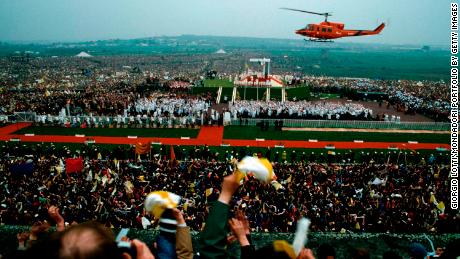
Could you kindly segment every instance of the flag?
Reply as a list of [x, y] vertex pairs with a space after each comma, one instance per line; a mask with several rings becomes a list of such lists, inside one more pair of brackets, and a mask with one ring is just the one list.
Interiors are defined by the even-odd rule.
[[268, 160], [264, 158], [260, 159], [252, 157], [247, 156], [240, 161], [237, 165], [238, 182], [245, 178], [246, 175], [250, 173], [255, 176], [254, 177], [260, 181], [268, 183], [272, 180], [277, 179], [273, 171], [273, 167]]
[[25, 163], [11, 165], [10, 168], [10, 172], [14, 174], [32, 174], [34, 169], [34, 163], [32, 162], [23, 162]]
[[67, 158], [66, 161], [66, 173], [72, 173], [81, 172], [83, 169], [83, 159], [81, 158]]
[[149, 220], [145, 217], [142, 217], [141, 220], [141, 224], [142, 222], [143, 229], [147, 229], [151, 224]]
[[95, 181], [92, 189], [91, 192], [95, 192], [97, 188], [97, 183], [99, 182]]
[[438, 204], [438, 203], [434, 194], [432, 193], [430, 197], [430, 203], [433, 203], [436, 207]]
[[132, 181], [127, 180], [129, 181], [125, 181], [124, 185], [125, 189], [125, 192], [129, 194], [132, 194], [133, 192], [134, 185], [130, 182]]
[[135, 153], [138, 154], [148, 154], [150, 151], [151, 147], [151, 143], [150, 142], [142, 143], [140, 142], [136, 144], [135, 149]]
[[276, 181], [272, 181], [271, 184], [275, 189], [277, 191], [281, 189], [284, 190], [284, 188], [280, 183]]
[[206, 197], [210, 196], [213, 192], [213, 188], [210, 188], [206, 189]]
[[175, 161], [176, 159], [176, 158], [173, 145], [171, 145], [170, 148], [170, 161]]
[[164, 191], [156, 191], [147, 195], [147, 196], [144, 203], [144, 207], [146, 211], [153, 214], [156, 218], [160, 218], [165, 209], [171, 209], [176, 208], [179, 203], [181, 199], [180, 196], [176, 195], [176, 194]]
[[443, 201], [440, 201], [437, 206], [438, 210], [440, 210], [443, 214], [445, 210], [445, 205]]

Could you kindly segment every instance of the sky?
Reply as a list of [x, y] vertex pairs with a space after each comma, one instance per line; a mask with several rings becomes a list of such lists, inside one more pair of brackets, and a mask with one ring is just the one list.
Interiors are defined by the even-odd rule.
[[112, 39], [126, 39], [159, 36], [174, 36], [186, 34], [226, 36], [241, 36], [270, 38], [301, 39], [293, 32], [309, 23], [320, 23], [323, 17], [281, 10], [280, 7], [286, 7], [321, 12], [332, 12], [333, 16], [328, 21], [345, 22], [345, 28], [356, 29], [374, 29], [381, 22], [389, 23], [381, 35], [344, 39], [340, 40], [346, 42], [431, 45], [448, 45], [450, 40], [450, 1], [446, 0], [40, 0], [0, 0], [0, 41], [82, 41]]

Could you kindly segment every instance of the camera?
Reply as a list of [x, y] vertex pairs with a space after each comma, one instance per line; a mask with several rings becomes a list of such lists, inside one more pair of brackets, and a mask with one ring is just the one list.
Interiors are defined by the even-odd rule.
[[127, 236], [129, 229], [125, 228], [124, 227], [118, 234], [115, 240], [117, 244], [117, 246], [120, 252], [120, 254], [126, 253], [130, 255], [132, 257], [131, 258], [135, 259], [137, 258], [137, 254], [136, 247], [132, 245], [130, 241], [128, 241]]

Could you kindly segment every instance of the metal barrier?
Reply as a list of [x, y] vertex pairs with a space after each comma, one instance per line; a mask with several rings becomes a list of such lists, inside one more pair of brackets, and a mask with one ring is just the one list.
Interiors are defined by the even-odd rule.
[[270, 125], [274, 125], [275, 121], [283, 120], [283, 127], [313, 128], [343, 128], [366, 129], [389, 129], [412, 130], [425, 130], [448, 131], [450, 130], [450, 124], [441, 122], [396, 122], [374, 121], [361, 121], [339, 120], [312, 120], [290, 119], [247, 119], [247, 125], [246, 123], [246, 119], [238, 120], [240, 119], [232, 119], [230, 125], [246, 125], [253, 126], [262, 121], [268, 121]]
[[194, 123], [191, 117], [162, 117], [160, 121], [158, 117], [153, 119], [150, 117], [139, 117], [135, 116], [131, 117], [126, 116], [117, 116], [113, 117], [107, 116], [69, 116], [41, 115], [37, 115], [34, 120], [34, 121], [38, 123], [51, 124], [63, 124], [67, 123], [80, 125], [84, 122], [101, 125], [116, 124], [127, 124], [131, 123], [140, 125], [153, 124], [159, 124], [163, 126], [172, 125], [177, 125], [190, 123], [198, 124], [202, 119], [194, 117]]
[[[283, 120], [283, 127], [312, 128], [338, 128], [371, 129], [389, 129], [412, 130], [425, 130], [450, 131], [450, 124], [442, 122], [397, 122], [375, 121], [341, 120], [317, 120], [295, 119], [260, 119], [250, 118], [248, 119], [233, 119], [225, 125], [242, 125], [255, 126], [262, 121], [268, 121], [270, 125], [274, 125], [275, 121]], [[19, 121], [30, 121], [52, 123], [67, 123], [65, 122], [80, 124], [86, 121], [99, 125], [106, 124], [120, 123], [127, 124], [132, 123], [141, 125], [150, 124], [159, 124], [163, 126], [170, 125], [183, 125], [192, 123], [192, 117], [180, 118], [163, 118], [160, 122], [158, 118], [144, 117], [130, 117], [118, 116], [114, 117], [102, 116], [49, 116], [37, 115], [34, 113], [28, 113], [21, 116], [15, 114]], [[201, 118], [194, 118], [193, 124], [201, 124]]]

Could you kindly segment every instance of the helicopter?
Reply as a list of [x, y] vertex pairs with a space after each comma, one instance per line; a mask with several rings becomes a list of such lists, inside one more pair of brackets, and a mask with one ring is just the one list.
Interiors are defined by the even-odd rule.
[[299, 12], [317, 15], [326, 17], [324, 21], [318, 24], [309, 24], [304, 28], [295, 31], [296, 34], [306, 37], [309, 37], [309, 41], [320, 42], [334, 42], [331, 40], [339, 38], [358, 36], [372, 35], [376, 35], [380, 33], [385, 27], [385, 23], [381, 23], [376, 29], [372, 30], [349, 30], [344, 28], [345, 25], [343, 23], [329, 22], [327, 18], [333, 15], [329, 12], [323, 13], [312, 12], [303, 10], [288, 8], [280, 8], [280, 9]]

